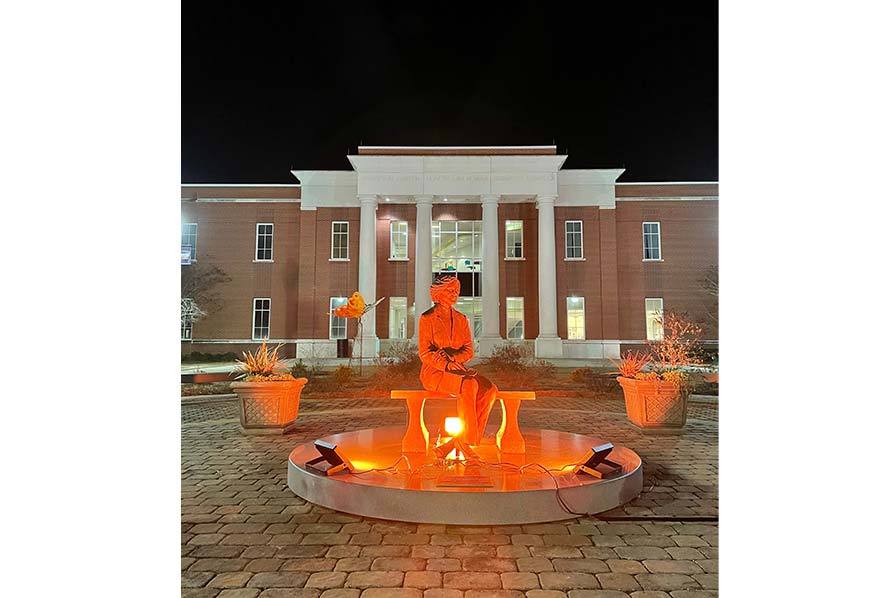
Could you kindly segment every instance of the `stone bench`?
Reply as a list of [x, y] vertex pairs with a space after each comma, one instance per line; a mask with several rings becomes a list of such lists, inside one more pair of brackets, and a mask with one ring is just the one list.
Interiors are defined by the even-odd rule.
[[[426, 399], [444, 399], [455, 400], [459, 397], [450, 394], [423, 390], [392, 390], [390, 398], [406, 400], [408, 415], [407, 429], [402, 441], [402, 451], [406, 453], [426, 453], [429, 445], [429, 433], [424, 421], [423, 409]], [[525, 454], [525, 443], [518, 425], [518, 413], [521, 400], [535, 400], [535, 393], [528, 391], [504, 391], [498, 390], [497, 398], [501, 403], [503, 415], [502, 423], [496, 437], [496, 444], [503, 454]]]

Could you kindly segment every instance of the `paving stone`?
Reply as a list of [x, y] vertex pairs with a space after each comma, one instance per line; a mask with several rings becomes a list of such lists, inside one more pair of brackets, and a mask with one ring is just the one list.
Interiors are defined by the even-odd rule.
[[349, 587], [362, 588], [360, 589], [390, 587], [397, 588], [402, 586], [404, 576], [404, 572], [390, 571], [358, 571], [349, 573], [345, 585]]
[[545, 545], [552, 546], [591, 546], [592, 542], [589, 536], [581, 535], [570, 535], [545, 535], [541, 537]]
[[642, 588], [634, 576], [624, 573], [616, 573], [601, 573], [596, 575], [602, 588], [629, 592], [639, 590]]
[[406, 571], [403, 583], [404, 587], [418, 588], [420, 589], [437, 588], [442, 585], [442, 573], [435, 571]]
[[189, 571], [208, 571], [217, 573], [221, 572], [238, 571], [243, 570], [248, 561], [241, 558], [208, 558], [206, 559], [199, 559], [189, 567]]
[[629, 547], [621, 546], [614, 549], [616, 553], [620, 558], [640, 561], [650, 559], [668, 559], [669, 555], [662, 549], [658, 547], [644, 546]]
[[181, 576], [181, 587], [188, 588], [196, 588], [205, 586], [210, 580], [214, 578], [215, 574], [211, 572], [194, 571], [183, 572]]
[[517, 571], [516, 565], [514, 559], [493, 558], [480, 558], [473, 557], [461, 560], [461, 566], [464, 571], [485, 571], [496, 572]]
[[426, 534], [406, 533], [408, 534], [385, 534], [382, 540], [382, 544], [414, 545], [427, 544], [429, 543], [430, 536]]
[[553, 534], [569, 534], [569, 530], [566, 525], [555, 523], [557, 524], [539, 524], [523, 525], [522, 527], [523, 533], [536, 535]]
[[246, 585], [246, 584], [253, 575], [251, 572], [241, 571], [243, 572], [227, 572], [218, 574], [208, 583], [208, 587], [223, 588], [240, 588]]
[[549, 559], [542, 557], [525, 557], [516, 559], [516, 565], [519, 572], [532, 572], [537, 573], [554, 571], [553, 563]]
[[364, 523], [349, 523], [342, 526], [341, 533], [357, 534], [360, 533], [367, 533], [371, 532], [372, 528], [370, 524]]
[[617, 559], [610, 559], [605, 561], [611, 572], [629, 574], [648, 573], [647, 569], [638, 561]]
[[600, 534], [601, 532], [596, 525], [592, 524], [584, 524], [580, 523], [578, 524], [570, 524], [566, 526], [568, 533], [575, 535], [587, 535]]
[[447, 572], [460, 571], [462, 567], [461, 561], [459, 559], [451, 558], [443, 558], [439, 559], [427, 559], [426, 571]]
[[407, 545], [368, 545], [361, 548], [360, 556], [365, 557], [378, 557], [382, 556], [393, 557], [407, 557], [411, 555], [411, 546]]
[[189, 528], [189, 533], [196, 534], [211, 534], [220, 532], [223, 526], [219, 523], [202, 523], [193, 525], [186, 524]]
[[332, 571], [337, 561], [336, 559], [320, 558], [305, 558], [303, 559], [292, 559], [285, 562], [280, 569], [282, 571], [306, 571], [311, 572]]
[[630, 594], [630, 598], [670, 598], [669, 594], [663, 591], [638, 591]]
[[330, 547], [323, 545], [291, 545], [278, 548], [275, 554], [276, 558], [315, 558], [325, 556]]
[[705, 558], [703, 554], [697, 549], [690, 547], [683, 547], [673, 546], [671, 547], [665, 548], [666, 552], [674, 559], [683, 560], [697, 560]]
[[265, 533], [271, 535], [296, 534], [298, 525], [291, 523], [275, 523], [267, 526], [263, 531]]
[[670, 592], [672, 598], [718, 598], [718, 592], [709, 590], [678, 590]]
[[219, 594], [221, 590], [214, 588], [183, 588], [181, 591], [181, 598], [215, 598]]
[[489, 572], [449, 572], [443, 574], [443, 587], [451, 589], [501, 589], [501, 581], [500, 577], [497, 573]]
[[329, 589], [322, 592], [319, 598], [359, 598], [361, 592], [359, 589], [345, 588], [339, 588], [335, 589]]
[[416, 533], [425, 534], [442, 534], [446, 533], [447, 526], [442, 524], [418, 524], [417, 526]]
[[628, 545], [635, 546], [647, 546], [670, 547], [678, 546], [671, 537], [660, 535], [627, 535], [622, 538]]
[[465, 545], [503, 545], [510, 544], [510, 537], [506, 535], [490, 534], [474, 534], [461, 536]]
[[647, 568], [650, 573], [680, 573], [688, 575], [700, 574], [704, 571], [694, 562], [686, 560], [644, 560], [642, 564]]
[[526, 591], [526, 598], [566, 598], [567, 594], [563, 592], [555, 590], [550, 590], [537, 589], [533, 590]]
[[[240, 546], [230, 546], [212, 545], [210, 546], [201, 546], [196, 548], [190, 555], [195, 558], [233, 558], [238, 557], [244, 552], [245, 548]], [[703, 558], [701, 554], [699, 558]]]
[[339, 559], [334, 568], [335, 571], [351, 572], [356, 571], [364, 571], [369, 570], [372, 564], [373, 558], [369, 557], [349, 557], [347, 558]]
[[581, 588], [583, 589], [592, 588], [596, 589], [600, 587], [595, 576], [591, 574], [574, 572], [545, 572], [539, 574], [539, 579], [541, 587], [545, 589], [568, 590]]
[[589, 537], [594, 546], [616, 547], [617, 546], [627, 546], [626, 542], [618, 535], [595, 535]]
[[531, 534], [515, 534], [510, 536], [511, 543], [515, 544], [528, 546], [533, 545], [543, 545], [544, 541], [541, 535]]
[[519, 558], [525, 558], [530, 556], [530, 551], [527, 546], [517, 545], [504, 545], [497, 547], [496, 556], [499, 558], [510, 558], [514, 559]]
[[470, 558], [487, 558], [496, 557], [498, 547], [487, 545], [461, 545], [457, 546], [451, 546], [446, 548], [446, 557], [459, 559]]
[[211, 534], [200, 534], [194, 535], [186, 542], [191, 545], [198, 546], [212, 545], [217, 544], [225, 537], [224, 534], [216, 533]]
[[181, 570], [183, 571], [189, 568], [189, 567], [196, 559], [192, 557], [182, 557], [181, 560]]
[[368, 532], [364, 533], [360, 533], [351, 535], [350, 544], [355, 545], [360, 545], [364, 546], [369, 545], [377, 545], [382, 543], [383, 535], [377, 532]]
[[672, 536], [673, 541], [679, 546], [694, 547], [709, 546], [709, 543], [697, 536], [687, 535], [678, 535], [676, 536]]
[[272, 588], [293, 588], [302, 587], [309, 577], [309, 573], [305, 572], [262, 572], [254, 574], [247, 584], [248, 587]]
[[718, 577], [717, 573], [703, 573], [691, 575], [702, 587], [704, 589], [714, 590], [718, 589]]
[[359, 556], [361, 550], [361, 546], [341, 545], [337, 545], [329, 548], [325, 555], [328, 558], [334, 558], [338, 559]]
[[573, 590], [568, 593], [569, 598], [628, 598], [629, 594], [616, 590], [597, 590], [590, 589], [586, 590]]
[[360, 598], [422, 598], [423, 594], [421, 590], [414, 588], [370, 588], [363, 591]]
[[274, 588], [263, 590], [258, 596], [258, 598], [318, 598], [320, 594], [320, 590], [315, 589], [297, 588]]
[[718, 573], [719, 569], [719, 561], [716, 559], [701, 559], [693, 561], [705, 572], [708, 573]]
[[502, 587], [505, 589], [516, 590], [526, 590], [539, 588], [539, 578], [534, 572], [505, 572], [500, 574]]
[[699, 583], [692, 577], [686, 575], [674, 573], [666, 573], [656, 574], [648, 573], [636, 575], [636, 579], [645, 590], [660, 590], [665, 591], [685, 589], [700, 589]]
[[304, 587], [322, 589], [339, 588], [344, 584], [348, 574], [346, 572], [326, 571], [319, 571], [311, 574]]
[[372, 570], [397, 571], [421, 571], [426, 569], [426, 560], [421, 558], [391, 557], [379, 557], [373, 560], [371, 567]]
[[582, 558], [583, 555], [581, 551], [578, 547], [568, 546], [533, 546], [529, 548], [533, 557], [541, 557], [553, 559], [558, 558]]
[[257, 588], [241, 588], [237, 589], [224, 589], [217, 596], [217, 598], [254, 598], [258, 596], [261, 590]]
[[584, 558], [593, 558], [602, 560], [617, 559], [617, 555], [613, 549], [608, 547], [578, 547]]
[[445, 546], [456, 545], [464, 543], [461, 536], [445, 534], [433, 534], [430, 541], [432, 545]]
[[490, 589], [482, 590], [474, 589], [465, 591], [465, 598], [525, 598], [525, 594], [521, 591], [516, 590], [498, 589]]
[[304, 523], [298, 525], [296, 532], [304, 534], [335, 534], [339, 532], [342, 527], [342, 524], [332, 523]]
[[255, 559], [251, 561], [246, 565], [245, 570], [251, 572], [266, 572], [277, 571], [286, 561], [282, 559], [264, 558], [260, 559]]
[[619, 536], [630, 535], [646, 535], [646, 530], [639, 525], [631, 523], [605, 523], [599, 522], [598, 527], [602, 535], [615, 535]]
[[577, 572], [596, 573], [609, 572], [610, 570], [608, 566], [604, 561], [597, 559], [555, 559], [552, 561], [555, 571], [560, 572]]
[[411, 556], [415, 558], [444, 558], [446, 551], [445, 547], [441, 546], [421, 545], [415, 545], [411, 547]]
[[267, 526], [265, 524], [257, 523], [231, 523], [221, 527], [220, 533], [227, 534], [255, 533], [259, 533], [263, 532]]
[[220, 542], [223, 545], [241, 545], [245, 546], [252, 545], [259, 545], [268, 544], [273, 537], [265, 534], [231, 534], [224, 537]]
[[305, 545], [313, 544], [332, 545], [347, 544], [352, 537], [350, 534], [330, 533], [312, 533], [304, 536], [301, 543]]
[[464, 591], [459, 590], [438, 588], [439, 589], [428, 589], [424, 591], [424, 598], [463, 598]]

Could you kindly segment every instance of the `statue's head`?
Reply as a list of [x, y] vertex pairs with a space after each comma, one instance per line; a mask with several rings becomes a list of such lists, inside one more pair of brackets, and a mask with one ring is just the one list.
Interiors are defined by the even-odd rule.
[[459, 279], [454, 275], [439, 275], [430, 288], [430, 294], [434, 303], [444, 305], [449, 307], [455, 305], [460, 294], [461, 285]]

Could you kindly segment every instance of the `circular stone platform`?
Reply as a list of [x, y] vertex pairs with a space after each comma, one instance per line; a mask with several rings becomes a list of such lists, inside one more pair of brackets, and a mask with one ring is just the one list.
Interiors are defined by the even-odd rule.
[[[478, 456], [488, 465], [438, 464], [432, 450], [427, 456], [407, 455], [414, 472], [401, 457], [401, 440], [405, 430], [401, 427], [384, 427], [332, 435], [321, 439], [336, 445], [353, 462], [355, 474], [343, 472], [328, 477], [307, 469], [304, 463], [320, 456], [313, 443], [301, 444], [291, 452], [288, 462], [288, 486], [299, 496], [310, 502], [339, 511], [368, 517], [409, 522], [472, 525], [498, 525], [535, 523], [562, 520], [577, 516], [563, 508], [557, 496], [557, 484], [563, 501], [573, 512], [594, 514], [614, 508], [635, 498], [642, 489], [642, 465], [640, 457], [630, 449], [615, 445], [609, 459], [623, 466], [623, 472], [614, 478], [601, 480], [591, 476], [570, 474], [572, 466], [597, 446], [608, 440], [552, 430], [522, 429], [526, 444], [526, 455], [500, 455], [492, 437], [476, 449]], [[536, 462], [548, 469], [563, 469], [551, 475], [531, 465], [520, 474], [517, 467]], [[364, 471], [389, 467], [399, 460], [398, 473]], [[476, 480], [479, 487], [460, 487], [449, 485]], [[496, 465], [502, 461], [516, 467]]]

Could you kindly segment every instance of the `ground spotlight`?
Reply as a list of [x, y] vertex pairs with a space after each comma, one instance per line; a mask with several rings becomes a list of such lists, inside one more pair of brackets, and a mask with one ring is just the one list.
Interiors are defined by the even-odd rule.
[[584, 457], [573, 469], [573, 474], [580, 474], [585, 473], [601, 479], [616, 475], [622, 471], [622, 466], [612, 461], [606, 459], [614, 448], [612, 443], [606, 443], [592, 448], [591, 452]]
[[[344, 470], [350, 471], [353, 467], [350, 461], [336, 445], [320, 440], [316, 440], [314, 446], [322, 456], [307, 462], [305, 464], [308, 469], [322, 473], [329, 476]], [[317, 465], [317, 463], [326, 462], [330, 466]]]

